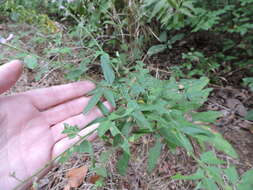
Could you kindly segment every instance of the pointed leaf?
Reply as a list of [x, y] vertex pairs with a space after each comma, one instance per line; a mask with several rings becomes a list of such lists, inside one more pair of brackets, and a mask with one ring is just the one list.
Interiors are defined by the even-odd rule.
[[148, 172], [150, 173], [155, 167], [159, 158], [161, 153], [162, 145], [159, 139], [158, 139], [153, 147], [150, 149], [148, 159]]
[[108, 84], [112, 84], [114, 82], [115, 78], [115, 74], [112, 67], [109, 55], [105, 53], [101, 56], [100, 61], [101, 61], [101, 65], [104, 77]]
[[104, 97], [110, 102], [113, 107], [117, 107], [116, 106], [114, 95], [112, 91], [108, 89], [104, 89], [103, 94], [104, 92]]
[[239, 178], [238, 174], [235, 167], [234, 166], [224, 169], [224, 172], [228, 179], [230, 183], [235, 184], [236, 184]]
[[121, 144], [121, 148], [125, 151], [124, 152], [130, 155], [130, 146], [127, 140], [125, 139], [122, 145]]
[[147, 53], [150, 57], [151, 56], [159, 53], [164, 51], [167, 47], [167, 45], [161, 44], [159, 45], [152, 46], [151, 49], [150, 47]]
[[151, 125], [148, 120], [147, 120], [145, 116], [142, 112], [138, 111], [134, 111], [136, 112], [132, 113], [132, 115], [136, 120], [142, 128], [147, 128], [151, 130], [152, 129]]
[[97, 93], [94, 94], [88, 104], [85, 108], [83, 112], [83, 114], [85, 114], [90, 111], [90, 110], [96, 106], [103, 94], [102, 91], [98, 90]]
[[214, 152], [210, 151], [202, 153], [200, 158], [202, 162], [206, 163], [207, 164], [222, 164], [226, 163], [224, 161], [217, 158]]
[[120, 158], [117, 164], [117, 168], [119, 172], [121, 175], [125, 175], [126, 174], [126, 170], [127, 170], [130, 157], [130, 155], [125, 152], [124, 152], [122, 156]]
[[113, 124], [111, 121], [106, 121], [101, 123], [100, 124], [100, 125], [97, 130], [98, 132], [98, 136], [101, 137], [110, 129], [111, 126], [112, 128]]
[[192, 116], [192, 120], [195, 121], [199, 121], [213, 123], [215, 122], [217, 118], [221, 116], [221, 112], [213, 111], [206, 111], [208, 112], [203, 112], [193, 113]]
[[115, 137], [117, 135], [122, 133], [119, 131], [119, 130], [115, 125], [115, 124], [114, 122], [110, 129], [110, 131], [113, 137], [114, 136]]
[[253, 174], [253, 170], [251, 170], [253, 169], [249, 170], [243, 174], [241, 178], [242, 178], [241, 181], [241, 182], [238, 186], [238, 190], [252, 190], [253, 186], [253, 182], [252, 178]]
[[196, 180], [201, 179], [205, 177], [204, 172], [202, 169], [198, 169], [196, 173], [192, 174], [193, 175], [186, 176], [179, 174], [174, 175], [176, 176], [172, 176], [172, 179], [177, 180]]

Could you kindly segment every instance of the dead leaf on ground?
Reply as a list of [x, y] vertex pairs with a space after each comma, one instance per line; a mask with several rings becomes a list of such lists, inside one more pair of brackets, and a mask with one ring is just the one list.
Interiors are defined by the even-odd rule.
[[74, 168], [67, 172], [66, 176], [68, 179], [68, 184], [65, 186], [64, 190], [67, 190], [71, 188], [76, 188], [80, 186], [84, 180], [85, 176], [87, 175], [88, 169], [86, 166], [83, 166], [79, 168]]
[[247, 121], [242, 121], [237, 125], [241, 128], [243, 128], [250, 131], [252, 134], [253, 132], [253, 127], [252, 123], [251, 123]]
[[246, 116], [247, 112], [247, 110], [240, 100], [232, 98], [230, 98], [226, 100], [227, 106], [232, 110], [238, 114], [243, 117]]
[[95, 174], [96, 175], [91, 176], [88, 181], [89, 181], [89, 183], [95, 184], [100, 178], [100, 176], [99, 176]]

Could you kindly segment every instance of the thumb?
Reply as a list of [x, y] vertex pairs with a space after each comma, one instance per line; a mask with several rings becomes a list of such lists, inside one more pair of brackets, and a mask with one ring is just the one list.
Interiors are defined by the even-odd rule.
[[6, 91], [12, 87], [16, 82], [20, 76], [22, 72], [23, 68], [23, 66], [22, 62], [18, 60], [15, 60], [0, 66], [0, 94]]

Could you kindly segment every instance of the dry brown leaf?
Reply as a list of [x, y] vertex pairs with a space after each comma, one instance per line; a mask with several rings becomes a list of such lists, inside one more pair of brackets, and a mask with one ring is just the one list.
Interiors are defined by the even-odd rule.
[[226, 100], [227, 106], [229, 108], [236, 113], [243, 117], [246, 116], [247, 112], [247, 110], [241, 101], [237, 99], [233, 98], [230, 98]]
[[99, 176], [95, 174], [96, 175], [91, 176], [89, 179], [89, 183], [95, 184], [100, 178], [100, 176]]
[[79, 168], [74, 168], [67, 172], [66, 176], [68, 179], [68, 183], [66, 187], [65, 185], [65, 189], [67, 190], [69, 188], [76, 188], [80, 186], [84, 180], [85, 176], [87, 175], [88, 169], [86, 166], [83, 166]]

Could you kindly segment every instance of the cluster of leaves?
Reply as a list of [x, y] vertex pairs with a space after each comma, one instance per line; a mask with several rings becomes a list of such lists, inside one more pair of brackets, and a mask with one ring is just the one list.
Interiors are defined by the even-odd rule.
[[[226, 72], [230, 72], [234, 70], [241, 69], [248, 70], [244, 77], [252, 75], [253, 69], [252, 65], [253, 45], [252, 31], [253, 27], [252, 23], [253, 11], [253, 0], [227, 1], [212, 1], [184, 0], [186, 1], [174, 0], [166, 1], [146, 0], [143, 7], [146, 12], [145, 16], [149, 22], [156, 20], [161, 22], [161, 25], [165, 31], [181, 29], [187, 27], [187, 31], [191, 30], [193, 36], [195, 32], [207, 31], [220, 37], [224, 40], [217, 40], [217, 48], [222, 47], [222, 50], [211, 56], [206, 58], [201, 48], [194, 52], [190, 52], [182, 55], [182, 57], [188, 59], [187, 63], [175, 68], [181, 73], [186, 68], [191, 71], [188, 76], [194, 76], [193, 72], [203, 76], [214, 77], [213, 73], [214, 69], [217, 69], [222, 63], [226, 63]], [[168, 46], [162, 45], [150, 47], [151, 55], [161, 52], [168, 48]], [[193, 67], [191, 57], [195, 59], [196, 58], [201, 61]]]
[[49, 18], [47, 14], [40, 14], [36, 11], [35, 7], [39, 7], [41, 8], [45, 6], [47, 6], [43, 4], [47, 1], [29, 1], [17, 0], [19, 1], [13, 0], [6, 0], [4, 3], [0, 4], [0, 11], [4, 13], [7, 17], [8, 15], [12, 21], [19, 22], [25, 22], [27, 23], [36, 25], [48, 32], [56, 32], [58, 28], [57, 27], [55, 23]]
[[[177, 176], [173, 176], [173, 179], [178, 180], [194, 180], [198, 181], [198, 183], [195, 189], [197, 189], [218, 190], [220, 188], [216, 185], [218, 184], [225, 190], [248, 190], [252, 189], [253, 183], [251, 179], [253, 174], [253, 170], [246, 171], [240, 178], [237, 171], [235, 167], [233, 166], [228, 167], [224, 169], [219, 167], [219, 165], [224, 163], [224, 161], [220, 159], [218, 159], [214, 152], [210, 151], [207, 152], [203, 153], [198, 161], [200, 164], [200, 168], [193, 174], [189, 176], [183, 176], [180, 174], [175, 175]], [[223, 178], [227, 179], [224, 182]]]
[[[144, 68], [144, 64], [140, 61], [123, 77], [116, 80], [116, 75], [113, 69], [113, 64], [108, 54], [101, 52], [100, 58], [102, 70], [104, 75], [104, 80], [99, 83], [97, 89], [92, 92], [93, 97], [84, 111], [84, 115], [96, 105], [100, 107], [106, 117], [95, 121], [100, 123], [98, 130], [98, 135], [112, 146], [108, 151], [103, 152], [100, 159], [95, 163], [94, 161], [95, 172], [103, 177], [107, 176], [105, 165], [109, 159], [112, 152], [117, 151], [123, 152], [119, 160], [118, 159], [117, 167], [120, 174], [124, 175], [127, 170], [129, 161], [131, 157], [130, 145], [144, 135], [153, 134], [155, 141], [153, 147], [150, 148], [147, 163], [147, 168], [148, 172], [152, 172], [155, 167], [164, 146], [167, 146], [172, 152], [178, 147], [182, 147], [195, 159], [199, 166], [199, 168], [196, 173], [190, 176], [183, 176], [179, 174], [173, 177], [173, 179], [181, 179], [196, 180], [197, 188], [203, 188], [209, 190], [221, 188], [226, 189], [250, 190], [252, 183], [249, 179], [253, 171], [249, 171], [239, 178], [234, 166], [223, 169], [220, 167], [227, 162], [217, 158], [215, 152], [207, 150], [205, 144], [207, 143], [212, 145], [217, 149], [234, 158], [237, 158], [237, 154], [229, 143], [218, 133], [212, 130], [208, 123], [214, 122], [221, 114], [213, 111], [201, 112], [195, 112], [206, 100], [211, 90], [210, 88], [205, 88], [209, 81], [207, 78], [181, 80], [177, 81], [173, 78], [166, 80], [160, 80], [155, 78], [150, 75], [148, 70]], [[106, 98], [112, 105], [118, 105], [115, 111], [111, 113], [99, 102], [102, 97]], [[79, 132], [78, 128], [69, 126], [63, 131], [73, 138]], [[202, 153], [199, 158], [194, 152], [192, 141], [198, 142], [202, 148]], [[93, 153], [91, 149], [92, 146], [85, 141], [85, 146], [81, 145], [74, 147], [70, 152], [75, 150], [79, 151], [81, 146], [83, 150], [89, 150]], [[225, 175], [227, 180], [222, 180]]]
[[[93, 171], [103, 178], [107, 178], [106, 164], [113, 152], [120, 151], [122, 154], [117, 164], [118, 172], [125, 175], [131, 155], [131, 144], [144, 135], [151, 135], [155, 138], [154, 146], [150, 148], [147, 163], [147, 169], [150, 173], [155, 167], [163, 148], [167, 146], [172, 152], [178, 147], [183, 147], [198, 164], [199, 168], [195, 174], [188, 176], [176, 175], [173, 179], [183, 179], [196, 180], [197, 188], [210, 190], [221, 188], [228, 190], [252, 190], [252, 183], [249, 179], [252, 174], [252, 169], [239, 178], [234, 166], [223, 169], [225, 162], [217, 157], [214, 151], [207, 150], [205, 144], [210, 144], [220, 151], [236, 159], [237, 154], [228, 142], [219, 134], [213, 131], [208, 124], [214, 122], [221, 114], [212, 111], [202, 112], [195, 111], [206, 101], [211, 89], [206, 87], [209, 81], [207, 77], [219, 67], [216, 60], [211, 57], [207, 57], [200, 51], [194, 50], [182, 55], [185, 62], [173, 70], [176, 78], [172, 77], [168, 80], [160, 80], [150, 75], [143, 62], [139, 61], [141, 52], [138, 44], [143, 45], [142, 37], [138, 36], [137, 43], [132, 45], [136, 32], [133, 26], [141, 28], [143, 23], [152, 22], [156, 20], [160, 22], [162, 31], [158, 36], [159, 44], [148, 49], [147, 55], [151, 56], [167, 49], [172, 49], [174, 45], [186, 36], [182, 33], [168, 37], [167, 35], [170, 30], [177, 30], [188, 26], [192, 32], [207, 30], [214, 32], [222, 32], [227, 31], [236, 35], [240, 41], [229, 38], [224, 40], [223, 51], [219, 57], [225, 60], [226, 55], [231, 54], [229, 61], [238, 59], [238, 52], [249, 57], [253, 55], [250, 17], [252, 13], [252, 0], [241, 0], [232, 4], [227, 4], [223, 7], [210, 7], [209, 3], [205, 4], [197, 0], [144, 0], [141, 5], [138, 1], [131, 1], [132, 7], [121, 0], [110, 1], [102, 0], [51, 1], [49, 5], [47, 0], [43, 6], [40, 1], [6, 0], [4, 4], [0, 5], [2, 10], [8, 13], [12, 20], [21, 21], [36, 24], [50, 22], [49, 17], [29, 10], [29, 7], [35, 9], [39, 6], [50, 7], [47, 12], [51, 14], [56, 14], [77, 24], [72, 29], [69, 33], [69, 38], [78, 41], [67, 46], [62, 43], [63, 39], [62, 34], [39, 35], [34, 38], [31, 46], [31, 50], [34, 43], [41, 44], [50, 41], [48, 47], [44, 49], [41, 57], [34, 52], [25, 52], [20, 48], [21, 53], [16, 58], [22, 57], [28, 68], [33, 69], [39, 69], [38, 81], [44, 72], [49, 72], [49, 68], [40, 68], [39, 61], [42, 60], [50, 63], [48, 67], [63, 68], [69, 80], [79, 80], [92, 64], [94, 60], [100, 59], [100, 64], [104, 79], [91, 94], [93, 97], [84, 111], [84, 115], [96, 105], [99, 106], [106, 117], [93, 122], [99, 122], [98, 135], [111, 145], [110, 149], [102, 153], [99, 159], [95, 161], [93, 147], [89, 142], [84, 140], [64, 153], [60, 160], [64, 162], [73, 152], [86, 153], [93, 158]], [[70, 126], [66, 124], [63, 132], [71, 138], [78, 136], [79, 129], [75, 126]], [[110, 114], [99, 100], [106, 98], [117, 109]], [[102, 49], [112, 46], [120, 49], [113, 58]], [[198, 142], [201, 147], [202, 152], [200, 156], [194, 154], [193, 141]], [[243, 67], [248, 67], [252, 63], [252, 59], [246, 62], [238, 61], [237, 64]], [[77, 64], [72, 64], [65, 61], [66, 57], [71, 59], [82, 58]], [[252, 88], [252, 78], [244, 78], [244, 83]], [[126, 52], [132, 48], [134, 59], [130, 59]], [[134, 17], [132, 13], [139, 8], [143, 13]], [[76, 55], [72, 52], [78, 46], [82, 50]], [[199, 79], [180, 79], [184, 77], [194, 77], [199, 77]], [[105, 40], [102, 36], [108, 36]]]

